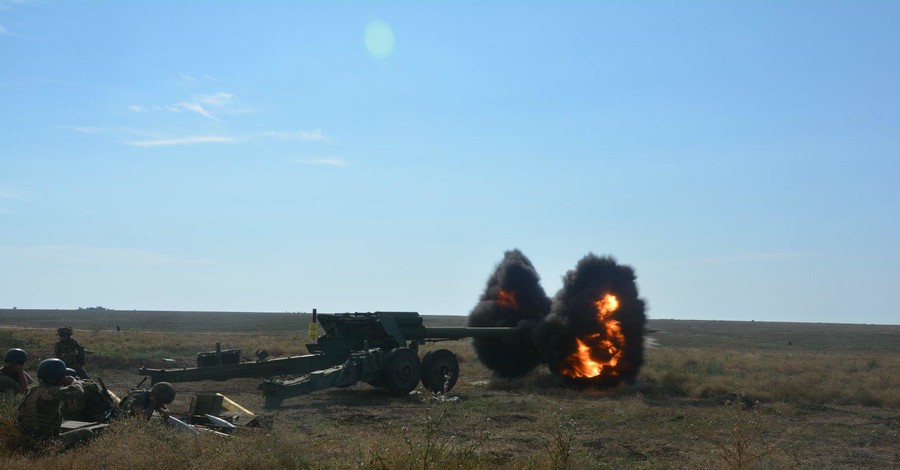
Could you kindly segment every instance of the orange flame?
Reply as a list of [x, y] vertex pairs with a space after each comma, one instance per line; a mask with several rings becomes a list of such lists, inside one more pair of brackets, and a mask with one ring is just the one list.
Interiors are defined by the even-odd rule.
[[514, 291], [507, 291], [500, 289], [496, 299], [496, 303], [502, 307], [515, 309], [517, 307], [517, 303]]
[[[610, 317], [619, 307], [618, 298], [611, 294], [605, 294], [602, 298], [594, 303], [597, 310], [597, 319], [602, 324], [606, 335], [598, 332], [579, 338], [575, 338], [577, 349], [567, 360], [570, 368], [560, 371], [565, 375], [574, 378], [592, 378], [600, 375], [609, 368], [608, 373], [614, 376], [619, 373], [615, 369], [623, 354], [625, 342], [625, 338], [619, 321]], [[607, 359], [598, 361], [598, 356]]]

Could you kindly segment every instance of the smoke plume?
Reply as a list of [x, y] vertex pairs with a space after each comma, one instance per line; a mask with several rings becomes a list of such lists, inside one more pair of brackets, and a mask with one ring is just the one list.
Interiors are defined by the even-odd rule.
[[614, 258], [589, 254], [578, 262], [576, 268], [563, 277], [563, 286], [553, 299], [550, 314], [535, 328], [534, 338], [550, 371], [565, 378], [568, 382], [581, 385], [612, 386], [623, 381], [627, 383], [634, 380], [643, 362], [643, 332], [646, 319], [644, 301], [639, 298], [632, 267], [618, 264]]
[[[540, 285], [540, 279], [530, 260], [518, 249], [505, 252], [504, 258], [496, 268], [477, 304], [469, 316], [467, 325], [474, 327], [495, 327], [536, 326], [550, 311], [550, 300]], [[541, 360], [540, 351], [528, 336], [508, 338], [473, 338], [473, 345], [480, 361], [497, 375], [504, 377], [513, 377], [522, 375], [532, 370]]]

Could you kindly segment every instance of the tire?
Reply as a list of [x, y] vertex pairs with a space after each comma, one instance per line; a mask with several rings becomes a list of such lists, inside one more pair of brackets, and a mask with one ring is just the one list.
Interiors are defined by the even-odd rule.
[[388, 355], [381, 376], [383, 382], [383, 386], [395, 394], [401, 396], [408, 395], [418, 384], [421, 378], [421, 365], [417, 354], [408, 348], [403, 347], [393, 349]]
[[455, 385], [459, 376], [459, 365], [455, 354], [449, 350], [443, 349], [428, 352], [422, 359], [422, 383], [425, 388], [435, 393], [446, 392], [450, 391]]

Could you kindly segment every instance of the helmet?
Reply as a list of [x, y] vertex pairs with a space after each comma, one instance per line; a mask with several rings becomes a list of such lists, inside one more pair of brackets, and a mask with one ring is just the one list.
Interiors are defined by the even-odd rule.
[[77, 371], [71, 368], [66, 368], [65, 373], [66, 377], [67, 376], [77, 377]]
[[159, 382], [152, 386], [150, 392], [152, 397], [163, 404], [169, 404], [175, 399], [176, 392], [173, 386], [167, 382]]
[[17, 348], [12, 348], [6, 352], [4, 362], [18, 364], [24, 364], [27, 360], [27, 354], [24, 350]]
[[73, 333], [73, 328], [70, 326], [65, 326], [57, 329], [57, 334], [62, 337], [65, 336], [71, 336]]
[[66, 364], [61, 360], [56, 358], [44, 359], [38, 366], [37, 371], [38, 380], [58, 380], [63, 378], [66, 374]]

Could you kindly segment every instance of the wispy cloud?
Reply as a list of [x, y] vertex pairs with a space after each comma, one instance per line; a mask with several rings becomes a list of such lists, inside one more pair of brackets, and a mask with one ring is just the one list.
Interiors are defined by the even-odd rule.
[[109, 265], [135, 267], [150, 266], [182, 266], [215, 264], [214, 260], [207, 259], [179, 257], [155, 252], [132, 248], [78, 246], [68, 245], [38, 245], [36, 246], [0, 246], [0, 258], [17, 259], [32, 263], [68, 264], [83, 265]]
[[282, 131], [268, 131], [257, 133], [261, 136], [287, 140], [323, 141], [327, 141], [331, 139], [324, 135], [321, 129], [315, 129], [311, 131], [305, 131], [301, 130], [297, 131], [290, 131], [286, 132]]
[[15, 190], [4, 188], [0, 188], [0, 199], [21, 199], [23, 196], [21, 192]]
[[109, 132], [110, 128], [91, 127], [87, 126], [71, 126], [70, 128], [78, 132], [87, 134], [91, 134]]
[[[172, 137], [149, 139], [125, 142], [130, 146], [149, 147], [218, 143], [237, 143], [260, 138], [283, 139], [293, 139], [311, 141], [325, 141], [329, 140], [320, 129], [310, 131], [296, 131], [284, 132], [274, 131], [262, 132], [246, 136], [212, 135], [201, 135], [181, 137]], [[115, 128], [74, 127], [79, 132], [87, 133], [116, 132]], [[319, 164], [327, 164], [335, 166], [348, 166], [345, 162], [335, 159], [320, 159], [310, 163]], [[128, 133], [144, 135], [149, 135], [149, 132], [139, 132], [128, 129], [121, 129], [121, 133]]]
[[[324, 142], [332, 140], [321, 129], [303, 130], [270, 130], [247, 134], [232, 134], [222, 117], [255, 111], [241, 105], [238, 99], [231, 93], [221, 91], [215, 93], [194, 95], [190, 98], [173, 104], [163, 105], [148, 105], [137, 103], [130, 104], [126, 108], [134, 113], [179, 113], [194, 114], [216, 122], [215, 135], [208, 135], [208, 126], [198, 126], [193, 130], [181, 127], [183, 133], [189, 135], [173, 136], [168, 132], [109, 127], [76, 126], [71, 128], [82, 133], [115, 133], [145, 136], [140, 139], [121, 139], [125, 144], [138, 147], [153, 147], [221, 143], [234, 143], [265, 139], [278, 140], [294, 140], [316, 142]], [[208, 76], [179, 73], [179, 77], [184, 81], [215, 80]], [[334, 159], [326, 159], [315, 163], [336, 166], [347, 166], [346, 162]]]
[[175, 112], [180, 112], [184, 111], [191, 112], [195, 113], [207, 118], [218, 121], [220, 119], [208, 111], [201, 104], [192, 102], [183, 102], [175, 105], [170, 106], [168, 109]]
[[[11, 189], [5, 188], [0, 188], [0, 200], [12, 200], [20, 199], [24, 196], [21, 192]], [[0, 216], [11, 214], [12, 210], [2, 206], [0, 206]]]
[[330, 166], [344, 168], [351, 166], [347, 161], [341, 159], [335, 158], [312, 158], [310, 159], [289, 159], [291, 162], [309, 165], [315, 165]]
[[225, 92], [219, 92], [208, 95], [195, 95], [191, 99], [167, 106], [166, 109], [173, 112], [186, 112], [195, 113], [209, 119], [219, 121], [219, 114], [246, 112], [249, 110], [241, 109], [237, 109], [233, 106], [234, 98], [232, 94]]
[[[251, 112], [253, 110], [240, 107], [235, 97], [231, 93], [223, 92], [219, 92], [211, 94], [194, 95], [189, 99], [162, 106], [158, 105], [131, 104], [127, 108], [133, 112], [140, 113], [154, 111], [165, 111], [175, 113], [192, 113], [219, 122], [222, 115], [227, 115]], [[187, 79], [183, 75], [182, 79]]]
[[31, 3], [35, 3], [34, 0], [0, 0], [0, 10], [7, 9], [11, 7], [28, 4]]
[[148, 136], [154, 134], [145, 130], [121, 127], [102, 127], [80, 126], [69, 126], [68, 128], [84, 134], [116, 134], [139, 135]]
[[[23, 35], [12, 31], [4, 25], [0, 25], [0, 36], [4, 36], [13, 38], [32, 39], [28, 36]], [[0, 6], [0, 11], [4, 10]]]
[[192, 136], [176, 138], [151, 140], [125, 142], [129, 145], [141, 147], [155, 147], [164, 146], [187, 145], [213, 143], [232, 143], [240, 141], [238, 138], [226, 136], [210, 136]]
[[231, 103], [233, 99], [233, 95], [229, 93], [224, 92], [221, 92], [210, 95], [198, 95], [194, 97], [195, 101], [205, 105], [217, 107], [224, 107]]
[[196, 75], [189, 73], [179, 72], [178, 74], [181, 79], [186, 82], [192, 82], [207, 81], [218, 82], [218, 80], [211, 76], [207, 75]]

